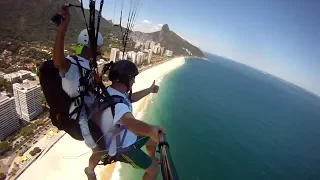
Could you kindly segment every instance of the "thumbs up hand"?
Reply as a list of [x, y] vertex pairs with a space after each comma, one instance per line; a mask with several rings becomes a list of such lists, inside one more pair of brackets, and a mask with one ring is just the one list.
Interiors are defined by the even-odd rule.
[[155, 85], [155, 80], [154, 80], [152, 85], [150, 87], [150, 92], [153, 93], [157, 93], [159, 89], [159, 86]]

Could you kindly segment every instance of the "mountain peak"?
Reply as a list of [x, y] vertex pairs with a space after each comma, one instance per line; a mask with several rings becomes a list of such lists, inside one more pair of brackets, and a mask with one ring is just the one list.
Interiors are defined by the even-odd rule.
[[169, 35], [170, 30], [168, 24], [164, 24], [162, 27], [161, 31], [160, 31], [158, 39], [159, 39], [159, 42], [163, 41], [165, 38], [168, 33]]
[[168, 24], [164, 24], [162, 27], [161, 31], [163, 32], [167, 32], [170, 31]]
[[168, 24], [164, 24], [161, 29], [162, 30], [150, 33], [144, 33], [136, 31], [136, 32], [131, 33], [131, 37], [133, 41], [138, 42], [144, 42], [153, 41], [157, 43], [160, 43], [161, 47], [163, 47], [167, 50], [172, 50], [174, 55], [192, 56], [205, 57], [201, 50], [198, 48], [194, 46], [185, 40], [169, 29], [169, 28]]

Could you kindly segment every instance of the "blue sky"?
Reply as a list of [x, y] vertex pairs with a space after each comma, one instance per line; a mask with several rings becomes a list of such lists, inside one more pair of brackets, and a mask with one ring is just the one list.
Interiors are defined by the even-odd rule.
[[[294, 83], [320, 96], [320, 0], [205, 0], [144, 0], [134, 30], [146, 32], [151, 32], [161, 29], [161, 24], [168, 24], [171, 30], [172, 30], [204, 51], [223, 56], [267, 72]], [[103, 16], [109, 19], [113, 19], [115, 1], [117, 6], [115, 17], [117, 22], [119, 20], [120, 6], [121, 0], [105, 0], [105, 6]], [[125, 10], [130, 4], [130, 0], [125, 0]]]

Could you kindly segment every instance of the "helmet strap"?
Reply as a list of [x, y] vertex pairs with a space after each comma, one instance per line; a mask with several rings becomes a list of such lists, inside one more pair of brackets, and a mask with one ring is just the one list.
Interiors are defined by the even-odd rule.
[[125, 84], [128, 90], [127, 93], [129, 90], [129, 97], [128, 97], [130, 101], [132, 101], [131, 97], [132, 99], [132, 88], [130, 88], [130, 81], [132, 80], [127, 79], [127, 80]]
[[76, 54], [78, 55], [82, 54], [84, 47], [84, 45], [80, 44], [79, 43], [76, 47]]
[[130, 89], [129, 95], [128, 99], [129, 97], [130, 103], [132, 100], [132, 89]]

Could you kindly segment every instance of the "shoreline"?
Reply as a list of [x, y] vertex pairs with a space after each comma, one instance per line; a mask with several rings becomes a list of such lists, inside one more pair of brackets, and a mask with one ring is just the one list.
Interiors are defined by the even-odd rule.
[[[76, 179], [83, 180], [87, 179], [83, 169], [88, 165], [88, 161], [92, 151], [81, 141], [77, 141], [73, 139], [67, 134], [54, 144], [42, 158], [38, 159], [33, 163], [20, 175], [18, 179], [27, 179], [25, 180], [34, 179]], [[136, 81], [133, 87], [134, 92], [147, 88], [151, 85], [154, 79], [159, 85], [159, 80], [165, 75], [184, 64], [185, 58], [180, 56], [179, 58], [175, 58], [156, 65], [150, 68], [144, 70], [137, 76]], [[97, 166], [95, 170], [98, 179], [109, 179], [116, 180], [120, 179], [119, 171], [122, 165], [118, 162], [107, 166]], [[139, 101], [133, 104], [133, 114], [137, 119], [141, 119], [143, 113], [153, 95], [148, 95]]]
[[[32, 165], [32, 163], [36, 162], [37, 160], [42, 158], [42, 156], [43, 156], [53, 147], [55, 143], [59, 141], [66, 133], [64, 132], [59, 133], [61, 134], [57, 134], [57, 136], [54, 141], [50, 142], [48, 146], [33, 158], [32, 159], [31, 161], [27, 162], [27, 164], [23, 168], [19, 170], [17, 174], [12, 178], [15, 179], [19, 178], [22, 173], [27, 170], [28, 167]], [[12, 179], [11, 177], [10, 179]]]

